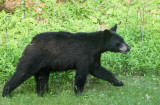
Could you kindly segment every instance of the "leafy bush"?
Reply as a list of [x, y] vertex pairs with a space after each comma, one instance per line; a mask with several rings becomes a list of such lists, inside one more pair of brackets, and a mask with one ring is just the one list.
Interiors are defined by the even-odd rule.
[[[160, 37], [159, 32], [160, 34], [159, 25], [160, 27], [159, 18], [159, 11], [160, 1], [156, 0], [147, 2], [143, 1], [139, 2], [136, 0], [129, 1], [121, 0], [123, 1], [115, 0], [111, 0], [107, 1], [101, 0], [86, 0], [67, 2], [60, 2], [58, 3], [54, 0], [41, 0], [45, 7], [39, 5], [39, 9], [38, 16], [36, 10], [38, 5], [34, 4], [32, 8], [23, 8], [23, 11], [21, 11], [21, 6], [17, 7], [14, 14], [6, 13], [3, 11], [0, 12], [0, 49], [0, 80], [4, 81], [6, 78], [10, 78], [10, 76], [14, 73], [16, 65], [26, 45], [31, 41], [32, 37], [39, 33], [49, 31], [64, 31], [77, 32], [84, 31], [86, 32], [97, 31], [100, 29], [109, 28], [118, 22], [118, 33], [123, 36], [127, 43], [132, 47], [131, 51], [127, 54], [123, 54], [106, 52], [102, 56], [102, 64], [103, 66], [117, 74], [129, 74], [131, 75], [136, 74], [140, 75], [149, 74], [155, 74], [159, 75], [160, 71]], [[74, 73], [72, 72], [68, 72], [69, 76], [63, 76], [66, 78], [72, 78]], [[55, 77], [62, 75], [64, 73], [57, 73]], [[143, 38], [141, 37], [143, 33]]]

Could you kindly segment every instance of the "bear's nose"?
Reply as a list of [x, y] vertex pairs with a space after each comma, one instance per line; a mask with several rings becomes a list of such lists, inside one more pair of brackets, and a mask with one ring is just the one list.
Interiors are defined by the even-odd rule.
[[127, 49], [129, 52], [131, 49], [131, 47], [129, 45]]

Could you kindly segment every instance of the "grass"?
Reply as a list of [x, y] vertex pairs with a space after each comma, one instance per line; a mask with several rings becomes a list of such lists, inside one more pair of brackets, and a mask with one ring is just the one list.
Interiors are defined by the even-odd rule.
[[[82, 96], [75, 96], [73, 90], [73, 82], [71, 81], [64, 80], [63, 82], [57, 81], [50, 81], [50, 92], [42, 97], [38, 96], [35, 92], [35, 85], [34, 83], [28, 84], [27, 82], [22, 85], [14, 91], [12, 93], [12, 97], [10, 98], [4, 98], [3, 99], [1, 95], [0, 98], [1, 105], [34, 105], [38, 103], [38, 105], [90, 105], [157, 105], [159, 104], [160, 94], [160, 77], [158, 76], [118, 76], [118, 78], [124, 81], [125, 85], [122, 87], [115, 87], [108, 83], [104, 81], [93, 78], [91, 79], [89, 78], [87, 82]], [[0, 87], [0, 94], [2, 91], [2, 84]]]

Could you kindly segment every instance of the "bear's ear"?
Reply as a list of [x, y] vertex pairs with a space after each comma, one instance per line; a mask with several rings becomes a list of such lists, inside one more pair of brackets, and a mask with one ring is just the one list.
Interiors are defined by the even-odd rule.
[[104, 31], [105, 34], [110, 34], [110, 30], [106, 29]]
[[116, 32], [117, 28], [117, 24], [114, 24], [116, 25], [109, 30], [111, 30]]
[[112, 36], [111, 32], [109, 31], [111, 30], [105, 29], [104, 31], [104, 35], [106, 39], [110, 39]]

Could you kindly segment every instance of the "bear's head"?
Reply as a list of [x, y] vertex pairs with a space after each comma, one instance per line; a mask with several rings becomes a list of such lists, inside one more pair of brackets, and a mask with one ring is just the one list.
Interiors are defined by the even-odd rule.
[[131, 47], [125, 43], [124, 39], [119, 35], [116, 33], [117, 28], [117, 24], [114, 24], [116, 25], [109, 30], [105, 29], [107, 30], [104, 30], [103, 34], [104, 36], [105, 46], [105, 50], [108, 51], [114, 52], [127, 53], [129, 50], [130, 52]]

